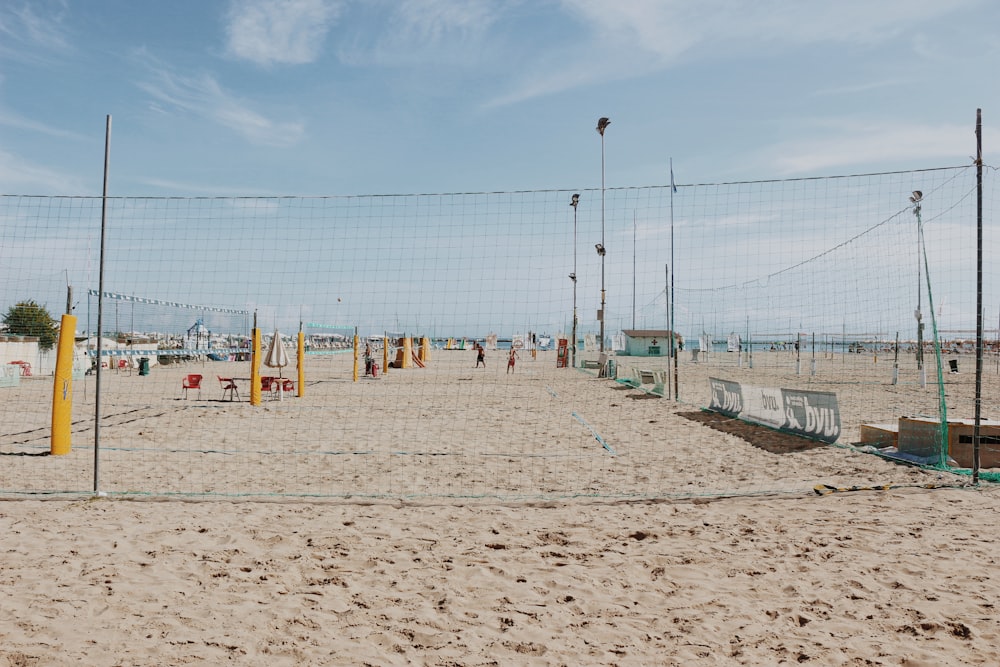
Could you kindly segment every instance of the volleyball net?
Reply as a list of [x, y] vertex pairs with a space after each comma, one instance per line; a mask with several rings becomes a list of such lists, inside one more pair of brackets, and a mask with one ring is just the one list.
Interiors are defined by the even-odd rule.
[[[796, 492], [821, 482], [852, 486], [884, 480], [920, 483], [919, 470], [863, 453], [866, 428], [908, 417], [941, 421], [972, 416], [977, 318], [977, 197], [975, 168], [971, 166], [820, 178], [590, 189], [450, 194], [318, 197], [108, 197], [103, 221], [101, 197], [0, 196], [0, 293], [5, 311], [0, 417], [1, 493], [76, 493], [95, 487], [112, 494], [344, 497], [647, 497]], [[27, 301], [45, 306], [55, 324], [68, 309], [77, 317], [72, 394], [72, 454], [49, 456], [56, 351], [15, 321]], [[986, 322], [1000, 321], [1000, 275], [987, 263], [982, 274]], [[1000, 242], [994, 231], [995, 171], [987, 168], [983, 231], [987, 256]], [[1000, 326], [987, 326], [986, 397], [997, 395]], [[741, 420], [752, 411], [771, 430], [720, 434], [725, 415]], [[807, 447], [780, 438], [788, 415], [801, 420]], [[939, 448], [936, 465], [955, 465]]]

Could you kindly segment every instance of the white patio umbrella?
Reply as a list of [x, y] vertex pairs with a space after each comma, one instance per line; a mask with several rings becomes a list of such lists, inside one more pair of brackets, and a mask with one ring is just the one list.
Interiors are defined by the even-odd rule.
[[263, 361], [266, 366], [279, 369], [278, 395], [280, 401], [283, 394], [283, 387], [282, 368], [290, 363], [289, 357], [282, 342], [279, 331], [276, 329], [264, 358]]

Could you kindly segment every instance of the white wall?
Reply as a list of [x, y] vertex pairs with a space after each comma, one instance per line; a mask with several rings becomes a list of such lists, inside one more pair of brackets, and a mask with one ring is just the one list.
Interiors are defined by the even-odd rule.
[[[41, 370], [42, 362], [39, 356], [39, 345], [37, 339], [23, 340], [11, 340], [11, 337], [5, 337], [0, 340], [0, 364], [5, 366], [14, 361], [25, 361], [32, 365], [32, 374], [38, 374], [43, 372]], [[49, 370], [49, 374], [54, 371], [54, 364], [53, 368]]]
[[[12, 340], [8, 337], [0, 337], [0, 366], [6, 366], [12, 361], [27, 361], [31, 366], [32, 375], [37, 376], [53, 375], [55, 370], [57, 351], [55, 347], [46, 351], [41, 351], [37, 340]], [[102, 342], [102, 349], [106, 351], [111, 350], [126, 349], [136, 353], [122, 356], [106, 356], [109, 365], [116, 365], [119, 359], [124, 359], [134, 369], [138, 368], [138, 358], [143, 355], [149, 358], [151, 366], [157, 364], [157, 344], [151, 343], [127, 346], [106, 338]], [[87, 342], [77, 343], [74, 354], [74, 370], [84, 371], [90, 368], [91, 362], [87, 352]], [[96, 340], [91, 339], [91, 349], [96, 349]]]

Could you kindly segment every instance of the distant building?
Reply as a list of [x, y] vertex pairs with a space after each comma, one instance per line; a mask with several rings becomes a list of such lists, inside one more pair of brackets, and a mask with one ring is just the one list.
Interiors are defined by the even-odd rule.
[[[625, 337], [625, 348], [623, 354], [629, 356], [652, 357], [666, 357], [670, 355], [670, 338], [671, 332], [667, 330], [627, 330], [623, 330]], [[674, 349], [678, 350], [683, 348], [683, 337], [677, 333], [675, 340]]]

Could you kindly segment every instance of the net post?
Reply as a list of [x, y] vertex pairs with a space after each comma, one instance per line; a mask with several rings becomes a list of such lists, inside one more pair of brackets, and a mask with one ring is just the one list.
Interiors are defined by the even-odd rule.
[[355, 330], [353, 338], [353, 382], [358, 382], [359, 378], [359, 339], [357, 326]]
[[411, 368], [411, 359], [413, 352], [413, 341], [412, 337], [404, 335], [403, 342], [403, 354], [400, 368]]
[[255, 324], [252, 333], [252, 347], [250, 377], [250, 404], [256, 406], [261, 404], [261, 387], [259, 366], [261, 355], [261, 331], [256, 325], [256, 315], [255, 317]]
[[297, 397], [304, 397], [305, 369], [304, 370], [305, 349], [305, 334], [300, 325], [300, 329], [297, 338], [297, 369], [298, 373], [297, 382]]
[[383, 374], [387, 374], [389, 366], [389, 338], [387, 334], [388, 333], [384, 333], [383, 342], [383, 366], [382, 370]]
[[75, 346], [74, 341], [77, 317], [65, 313], [62, 317], [58, 342], [56, 367], [54, 377], [50, 455], [65, 455], [71, 452], [72, 376]]

